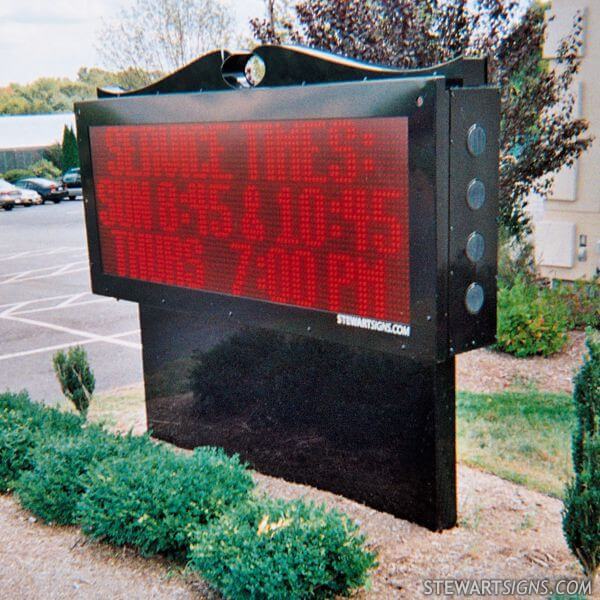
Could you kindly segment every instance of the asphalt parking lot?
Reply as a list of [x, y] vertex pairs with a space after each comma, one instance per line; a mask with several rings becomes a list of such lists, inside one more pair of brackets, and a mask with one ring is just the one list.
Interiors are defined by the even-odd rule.
[[142, 377], [141, 345], [136, 304], [93, 295], [90, 290], [88, 260], [82, 201], [64, 201], [59, 204], [15, 208], [10, 212], [0, 210], [0, 391], [26, 388], [35, 400], [54, 401], [62, 395], [52, 369], [52, 355], [59, 349], [79, 344], [86, 348], [96, 377], [96, 390], [101, 391], [140, 382]]

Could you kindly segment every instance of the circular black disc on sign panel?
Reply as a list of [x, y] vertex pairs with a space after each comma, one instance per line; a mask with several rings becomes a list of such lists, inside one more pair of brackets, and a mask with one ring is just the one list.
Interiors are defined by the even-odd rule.
[[465, 296], [465, 305], [469, 313], [474, 314], [479, 313], [483, 305], [484, 301], [484, 293], [483, 289], [481, 285], [477, 283], [471, 283], [467, 289]]
[[483, 235], [476, 231], [473, 231], [469, 236], [467, 240], [466, 247], [466, 254], [469, 259], [470, 260], [475, 263], [479, 261], [483, 257], [485, 250], [485, 241]]
[[469, 184], [467, 190], [467, 203], [470, 208], [474, 210], [480, 209], [484, 204], [486, 199], [486, 195], [485, 184], [481, 180], [477, 179], [472, 179]]
[[467, 137], [467, 146], [470, 154], [476, 157], [481, 155], [485, 149], [487, 140], [487, 136], [484, 128], [478, 124], [473, 124], [469, 129]]

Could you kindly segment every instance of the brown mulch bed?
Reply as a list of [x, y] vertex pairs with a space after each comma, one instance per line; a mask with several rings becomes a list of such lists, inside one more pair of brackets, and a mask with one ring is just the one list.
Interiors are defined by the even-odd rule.
[[[255, 475], [259, 489], [277, 497], [288, 498], [305, 497], [342, 510], [359, 523], [371, 546], [378, 551], [380, 564], [374, 573], [370, 589], [360, 592], [359, 599], [423, 598], [423, 580], [430, 578], [544, 578], [577, 577], [580, 572], [565, 544], [561, 529], [560, 501], [480, 471], [458, 465], [459, 526], [449, 531], [436, 533], [333, 494], [260, 474]], [[11, 496], [0, 496], [0, 598], [23, 599], [165, 599], [210, 598], [215, 596], [198, 578], [182, 575], [174, 565], [160, 559], [143, 559], [134, 552], [87, 541], [75, 527], [50, 527], [34, 521]], [[571, 392], [571, 379], [584, 353], [584, 334], [576, 332], [571, 335], [569, 349], [554, 358], [517, 359], [487, 350], [477, 350], [457, 357], [457, 389], [484, 392], [531, 386], [554, 392]], [[143, 403], [138, 400], [117, 425], [127, 429], [134, 424], [139, 432], [145, 423]], [[142, 390], [133, 390], [133, 396], [139, 397]]]
[[168, 563], [159, 560], [142, 558], [133, 552], [87, 541], [77, 528], [49, 526], [35, 521], [28, 512], [21, 509], [13, 497], [0, 495], [0, 598], [15, 600], [94, 599], [102, 600], [159, 599], [185, 600], [200, 597], [180, 578], [169, 578]]
[[[453, 530], [437, 533], [330, 493], [257, 474], [259, 489], [277, 497], [288, 498], [305, 497], [342, 510], [360, 524], [371, 546], [378, 551], [380, 564], [373, 575], [371, 589], [361, 592], [358, 598], [373, 599], [423, 597], [423, 578], [533, 578], [574, 577], [578, 575], [577, 565], [570, 555], [561, 535], [560, 501], [473, 469], [460, 466], [459, 471], [459, 526]], [[87, 541], [75, 527], [50, 527], [33, 521], [11, 496], [0, 496], [0, 597], [13, 599], [130, 598], [174, 599], [209, 598], [208, 589], [195, 579], [177, 573], [169, 577], [169, 563], [155, 559], [142, 559], [133, 552]]]
[[466, 390], [476, 392], [498, 392], [513, 388], [535, 387], [539, 391], [572, 393], [572, 379], [582, 361], [585, 350], [585, 333], [580, 331], [569, 332], [569, 341], [563, 352], [547, 358], [542, 357], [518, 358], [489, 349], [479, 349], [459, 355], [456, 360], [456, 385], [458, 390]]

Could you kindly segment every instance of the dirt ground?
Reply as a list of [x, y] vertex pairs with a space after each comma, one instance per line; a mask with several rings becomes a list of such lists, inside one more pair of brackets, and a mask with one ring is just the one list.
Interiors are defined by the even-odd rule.
[[[288, 498], [305, 497], [340, 509], [359, 522], [372, 547], [378, 551], [380, 564], [373, 575], [371, 588], [358, 594], [363, 599], [419, 598], [424, 595], [423, 580], [441, 578], [553, 578], [578, 576], [577, 565], [571, 557], [561, 535], [560, 501], [507, 482], [497, 477], [462, 466], [458, 468], [460, 525], [453, 530], [436, 533], [330, 493], [256, 474], [259, 489], [278, 497]], [[215, 597], [199, 580], [181, 574], [178, 568], [164, 561], [143, 559], [133, 552], [87, 541], [76, 528], [47, 526], [33, 520], [11, 496], [0, 496], [0, 597], [8, 599], [186, 599]]]
[[[342, 510], [359, 523], [370, 544], [379, 554], [379, 566], [373, 574], [371, 586], [357, 597], [366, 599], [409, 598], [424, 597], [423, 580], [443, 578], [558, 578], [579, 576], [579, 569], [566, 547], [561, 530], [560, 501], [465, 466], [458, 466], [459, 526], [449, 531], [436, 533], [330, 493], [259, 474], [255, 475], [260, 490], [282, 498], [305, 497]], [[0, 496], [0, 599], [160, 599], [215, 598], [214, 594], [196, 577], [183, 575], [178, 566], [156, 559], [143, 559], [134, 552], [87, 541], [74, 527], [50, 527], [37, 522], [10, 496]], [[552, 359], [517, 360], [485, 350], [476, 350], [457, 359], [457, 388], [475, 391], [496, 391], [535, 384], [541, 390], [570, 392], [570, 379], [583, 354], [583, 334], [574, 333], [568, 353]], [[116, 421], [116, 427], [144, 429], [143, 403], [127, 402], [131, 410]], [[140, 397], [140, 389], [126, 392], [132, 397]]]
[[474, 350], [456, 357], [456, 389], [477, 392], [495, 392], [513, 388], [534, 387], [542, 391], [572, 393], [572, 379], [582, 361], [585, 350], [585, 333], [580, 331], [569, 332], [569, 342], [564, 351], [551, 357], [532, 357], [520, 359], [487, 348]]

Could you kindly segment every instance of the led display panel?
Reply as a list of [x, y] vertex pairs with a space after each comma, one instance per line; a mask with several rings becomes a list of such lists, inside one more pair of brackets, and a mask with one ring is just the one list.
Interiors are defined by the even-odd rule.
[[409, 199], [408, 124], [407, 117], [369, 117], [237, 122], [91, 126], [89, 134], [102, 270], [107, 275], [247, 298], [394, 323], [410, 324]]

